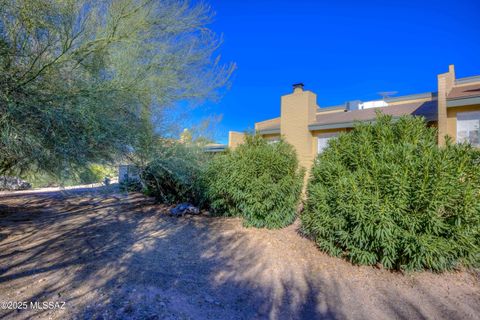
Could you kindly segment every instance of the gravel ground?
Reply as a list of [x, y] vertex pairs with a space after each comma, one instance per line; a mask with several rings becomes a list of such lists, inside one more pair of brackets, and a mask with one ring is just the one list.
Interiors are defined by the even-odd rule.
[[[121, 194], [99, 188], [37, 193], [13, 193], [0, 195], [0, 317], [11, 319], [480, 319], [480, 278], [467, 271], [441, 274], [428, 273], [405, 274], [369, 267], [359, 267], [321, 253], [312, 242], [299, 236], [297, 224], [281, 230], [244, 229], [239, 219], [214, 218], [206, 215], [194, 217], [174, 218], [166, 215], [167, 207], [153, 204], [151, 200], [139, 194]], [[12, 310], [13, 302], [20, 302], [20, 309]], [[42, 302], [52, 302], [46, 308]]]

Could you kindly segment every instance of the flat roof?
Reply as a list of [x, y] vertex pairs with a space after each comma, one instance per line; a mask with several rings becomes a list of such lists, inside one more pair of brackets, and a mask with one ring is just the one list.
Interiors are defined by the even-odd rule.
[[204, 148], [205, 152], [221, 152], [225, 151], [228, 147], [227, 145], [223, 144], [207, 144]]
[[322, 114], [318, 114], [315, 122], [309, 125], [310, 130], [319, 130], [343, 128], [347, 128], [352, 127], [356, 121], [371, 121], [376, 119], [376, 112], [379, 111], [387, 115], [391, 115], [395, 118], [405, 115], [423, 116], [428, 121], [436, 121], [438, 117], [437, 104], [437, 100], [431, 101], [407, 103], [390, 106], [375, 108], [361, 110], [357, 110], [339, 113]]

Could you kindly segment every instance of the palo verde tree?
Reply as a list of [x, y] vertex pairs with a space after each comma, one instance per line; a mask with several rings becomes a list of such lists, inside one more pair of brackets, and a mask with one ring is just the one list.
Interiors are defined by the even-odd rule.
[[108, 161], [135, 147], [140, 137], [153, 130], [152, 119], [165, 119], [167, 107], [180, 100], [205, 98], [227, 83], [234, 66], [221, 64], [216, 53], [221, 41], [207, 26], [213, 14], [208, 6], [181, 0], [152, 1], [148, 0], [0, 0], [0, 174], [33, 170], [53, 172], [98, 161]]

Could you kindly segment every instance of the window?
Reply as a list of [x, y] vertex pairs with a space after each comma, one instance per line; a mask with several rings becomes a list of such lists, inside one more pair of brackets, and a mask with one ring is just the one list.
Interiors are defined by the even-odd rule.
[[266, 138], [268, 144], [272, 144], [280, 142], [280, 137], [277, 136], [275, 137]]
[[328, 146], [328, 141], [333, 138], [339, 135], [337, 134], [339, 133], [324, 133], [326, 134], [321, 134], [317, 135], [317, 144], [318, 148], [317, 150], [318, 154], [322, 153], [324, 149]]
[[474, 112], [465, 112], [457, 113], [457, 137], [456, 139], [457, 143], [462, 143], [467, 142], [476, 147], [480, 147], [480, 111], [476, 111]]

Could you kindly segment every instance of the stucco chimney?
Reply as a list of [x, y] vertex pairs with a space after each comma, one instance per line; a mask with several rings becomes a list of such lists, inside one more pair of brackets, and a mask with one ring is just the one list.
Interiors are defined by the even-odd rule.
[[438, 75], [438, 94], [437, 98], [438, 108], [438, 144], [441, 146], [445, 145], [445, 136], [447, 133], [447, 97], [451, 90], [455, 84], [455, 80], [456, 78], [454, 65], [449, 65], [449, 72]]
[[313, 137], [308, 128], [309, 124], [315, 121], [317, 108], [316, 97], [314, 93], [307, 90], [303, 90], [303, 84], [294, 84], [294, 92], [290, 94], [281, 97], [281, 133], [284, 137], [286, 141], [294, 146], [296, 150], [300, 165], [306, 168], [310, 167], [314, 159], [313, 148]]
[[296, 83], [294, 84], [293, 85], [293, 90], [294, 94], [296, 92], [303, 92], [304, 90], [304, 84], [302, 83]]

